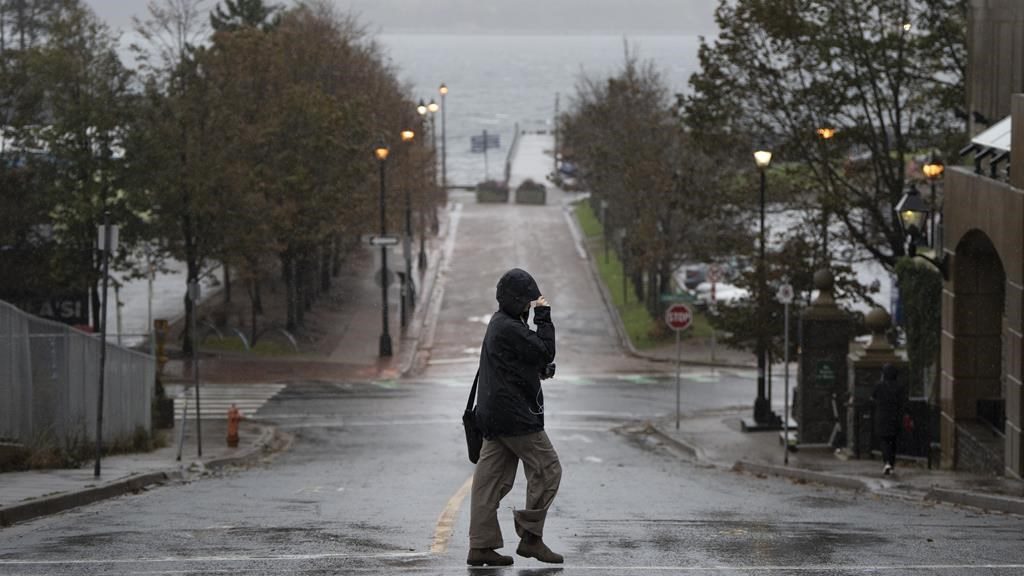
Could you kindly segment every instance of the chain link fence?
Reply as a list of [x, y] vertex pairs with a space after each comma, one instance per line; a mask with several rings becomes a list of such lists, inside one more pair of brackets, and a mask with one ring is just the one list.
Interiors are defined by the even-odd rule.
[[[75, 330], [65, 325], [31, 316], [5, 302], [0, 302], [0, 440], [30, 445], [72, 446], [95, 439], [99, 378], [100, 341], [98, 337]], [[108, 343], [107, 349], [103, 419], [103, 438], [106, 445], [129, 441], [139, 428], [151, 431], [151, 400], [153, 396], [156, 365], [154, 357]]]

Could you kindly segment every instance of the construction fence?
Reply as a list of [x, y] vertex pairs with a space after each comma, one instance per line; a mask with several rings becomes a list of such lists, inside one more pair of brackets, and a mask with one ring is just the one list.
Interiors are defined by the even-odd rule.
[[[68, 447], [88, 441], [95, 442], [99, 384], [100, 342], [98, 336], [85, 333], [62, 324], [32, 316], [5, 302], [0, 301], [0, 440], [28, 445], [54, 445]], [[139, 428], [151, 432], [151, 400], [154, 394], [156, 363], [152, 356], [107, 343], [103, 411], [103, 439], [105, 445], [130, 440]]]

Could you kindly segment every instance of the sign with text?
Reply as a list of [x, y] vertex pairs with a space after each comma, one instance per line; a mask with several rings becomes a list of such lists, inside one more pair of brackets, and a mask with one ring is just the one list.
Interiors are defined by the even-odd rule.
[[668, 307], [665, 313], [665, 321], [667, 326], [674, 331], [683, 331], [691, 327], [692, 321], [692, 314], [690, 309], [686, 304], [678, 303]]
[[69, 325], [85, 325], [90, 323], [89, 314], [89, 300], [87, 291], [76, 294], [71, 294], [48, 297], [40, 297], [19, 299], [14, 302], [19, 308], [30, 314]]

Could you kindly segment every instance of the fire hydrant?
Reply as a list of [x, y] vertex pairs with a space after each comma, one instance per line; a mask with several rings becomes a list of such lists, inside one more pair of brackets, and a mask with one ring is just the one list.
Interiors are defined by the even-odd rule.
[[242, 414], [235, 404], [232, 404], [228, 411], [227, 444], [230, 447], [237, 447], [239, 443], [239, 426], [240, 422], [243, 417]]

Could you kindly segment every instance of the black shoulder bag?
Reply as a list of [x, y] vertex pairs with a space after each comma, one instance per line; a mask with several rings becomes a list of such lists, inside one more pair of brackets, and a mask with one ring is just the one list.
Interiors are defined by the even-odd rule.
[[479, 460], [483, 439], [482, 435], [476, 423], [476, 411], [474, 404], [479, 376], [479, 370], [478, 370], [468, 399], [466, 408], [463, 417], [463, 422], [465, 433], [469, 459], [472, 463], [476, 464]]

